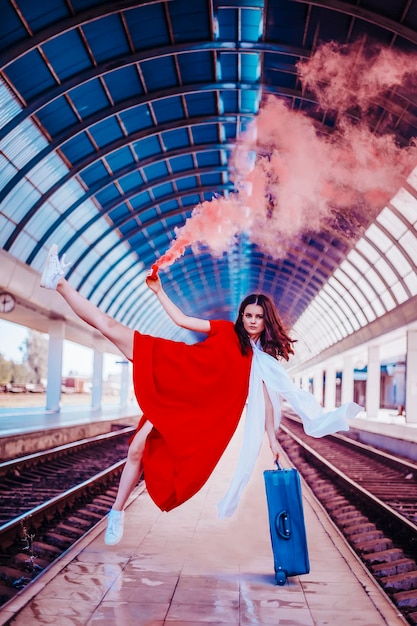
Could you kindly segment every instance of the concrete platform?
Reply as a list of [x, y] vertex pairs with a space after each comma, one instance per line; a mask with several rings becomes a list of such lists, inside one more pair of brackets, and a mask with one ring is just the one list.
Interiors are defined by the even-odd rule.
[[[0, 623], [21, 626], [36, 624], [108, 626], [195, 626], [203, 624], [235, 626], [277, 626], [335, 626], [397, 626], [407, 624], [344, 541], [304, 483], [304, 501], [311, 567], [310, 574], [292, 578], [283, 588], [275, 584], [262, 470], [272, 468], [270, 451], [265, 443], [254, 474], [236, 514], [229, 520], [217, 519], [216, 504], [226, 488], [234, 469], [240, 444], [239, 430], [206, 486], [191, 500], [173, 512], [161, 513], [150, 499], [145, 489], [140, 489], [132, 497], [125, 516], [125, 534], [119, 546], [107, 547], [103, 544], [104, 520], [55, 564], [30, 592], [25, 592], [0, 612]], [[289, 466], [282, 454], [283, 466]]]
[[381, 449], [395, 455], [402, 456], [413, 461], [417, 461], [417, 423], [407, 423], [404, 416], [398, 414], [396, 411], [387, 409], [379, 409], [377, 416], [371, 418], [359, 416], [349, 422], [350, 428], [349, 435], [361, 442]]
[[139, 421], [141, 413], [137, 404], [121, 408], [119, 404], [104, 406], [100, 409], [93, 409], [87, 406], [73, 406], [63, 407], [59, 413], [39, 408], [0, 409], [0, 462], [83, 439], [111, 431], [114, 425], [125, 426], [136, 426]]

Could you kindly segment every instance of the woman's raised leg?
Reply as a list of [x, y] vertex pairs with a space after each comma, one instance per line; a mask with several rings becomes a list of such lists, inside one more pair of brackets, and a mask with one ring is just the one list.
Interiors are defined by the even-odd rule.
[[98, 308], [73, 288], [64, 278], [64, 271], [67, 266], [63, 258], [59, 260], [57, 247], [54, 243], [49, 252], [41, 279], [41, 286], [50, 289], [56, 290], [64, 298], [71, 308], [77, 315], [91, 326], [99, 331], [117, 347], [127, 359], [132, 360], [133, 352], [133, 343], [134, 331], [113, 319]]
[[122, 352], [127, 359], [132, 360], [133, 354], [133, 345], [134, 331], [126, 326], [115, 320], [99, 309], [77, 291], [62, 277], [58, 282], [56, 290], [64, 298], [76, 315], [82, 319], [108, 339]]
[[116, 545], [121, 539], [123, 535], [124, 510], [127, 500], [138, 481], [142, 472], [142, 459], [147, 437], [151, 431], [153, 427], [149, 421], [145, 421], [143, 425], [137, 433], [130, 444], [126, 463], [122, 473], [115, 501], [107, 519], [107, 527], [104, 540], [107, 545]]

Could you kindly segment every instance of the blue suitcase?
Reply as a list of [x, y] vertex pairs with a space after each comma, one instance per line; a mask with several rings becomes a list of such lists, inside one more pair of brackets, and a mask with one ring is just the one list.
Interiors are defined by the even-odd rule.
[[299, 474], [296, 469], [283, 469], [277, 462], [277, 470], [264, 470], [264, 476], [268, 508], [271, 539], [274, 558], [275, 578], [278, 585], [284, 585], [288, 577], [308, 573], [310, 569], [302, 500], [301, 484]]

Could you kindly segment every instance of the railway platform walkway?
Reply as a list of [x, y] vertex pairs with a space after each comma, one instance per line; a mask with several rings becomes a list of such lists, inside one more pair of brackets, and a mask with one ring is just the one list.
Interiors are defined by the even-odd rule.
[[86, 438], [95, 436], [109, 431], [116, 427], [129, 426], [136, 426], [140, 418], [141, 412], [137, 404], [133, 403], [122, 408], [117, 404], [111, 404], [105, 405], [99, 409], [93, 409], [85, 405], [75, 406], [64, 406], [59, 413], [31, 407], [23, 408], [0, 408], [0, 460], [7, 460]]
[[[303, 493], [311, 569], [309, 574], [291, 578], [283, 588], [275, 584], [262, 470], [272, 468], [270, 452], [266, 442], [238, 510], [232, 518], [223, 521], [217, 518], [216, 504], [224, 492], [233, 473], [240, 446], [241, 429], [238, 429], [219, 465], [203, 489], [183, 506], [169, 513], [161, 513], [150, 499], [144, 487], [139, 487], [132, 496], [125, 517], [125, 534], [119, 545], [110, 548], [103, 544], [105, 520], [101, 521], [38, 580], [31, 589], [17, 597], [0, 612], [0, 625], [53, 624], [57, 626], [200, 626], [204, 624], [215, 626], [334, 626], [397, 626], [407, 624], [345, 542], [307, 486], [303, 482]], [[290, 466], [283, 453], [281, 460], [284, 466]]]

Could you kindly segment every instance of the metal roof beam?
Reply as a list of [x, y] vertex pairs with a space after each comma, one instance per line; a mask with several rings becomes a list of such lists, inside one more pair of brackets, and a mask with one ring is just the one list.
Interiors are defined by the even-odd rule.
[[366, 21], [391, 32], [398, 36], [402, 37], [417, 45], [417, 32], [396, 21], [357, 5], [345, 2], [341, 0], [289, 0], [292, 2], [314, 6], [335, 11]]

